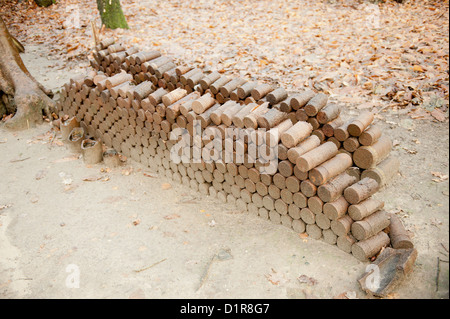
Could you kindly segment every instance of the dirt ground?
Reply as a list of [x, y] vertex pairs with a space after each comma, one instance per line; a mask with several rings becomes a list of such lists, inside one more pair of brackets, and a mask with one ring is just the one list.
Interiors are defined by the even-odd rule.
[[[81, 159], [72, 156], [47, 123], [29, 131], [13, 133], [0, 127], [0, 298], [333, 298], [345, 292], [348, 297], [368, 298], [356, 282], [368, 266], [333, 246], [309, 238], [303, 239], [290, 229], [239, 211], [233, 206], [199, 194], [154, 173], [130, 160], [122, 167], [108, 172], [103, 165], [85, 166]], [[386, 210], [398, 213], [413, 236], [419, 254], [413, 274], [392, 294], [391, 298], [449, 298], [449, 292], [449, 183], [445, 176], [449, 174], [449, 124], [412, 119], [403, 111], [388, 110], [377, 119], [394, 141], [394, 153], [401, 158], [401, 174], [377, 196], [386, 200]], [[58, 69], [58, 61], [48, 60], [41, 47], [29, 47], [23, 58], [33, 75], [47, 87], [57, 88], [78, 70]], [[72, 288], [68, 280], [79, 272], [79, 288]], [[297, 279], [301, 274], [315, 279], [315, 284], [302, 283]], [[347, 117], [356, 110], [346, 110]]]

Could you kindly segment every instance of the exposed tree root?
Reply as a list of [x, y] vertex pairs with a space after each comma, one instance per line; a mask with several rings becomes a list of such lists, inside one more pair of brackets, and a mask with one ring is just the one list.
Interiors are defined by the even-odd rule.
[[11, 37], [1, 17], [0, 18], [0, 96], [3, 100], [0, 103], [0, 116], [6, 115], [15, 112], [14, 116], [5, 122], [5, 127], [15, 130], [21, 130], [36, 126], [36, 124], [42, 123], [44, 114], [51, 119], [51, 114], [56, 108], [55, 102], [50, 98], [51, 92], [45, 88], [33, 78], [23, 63], [18, 50]]

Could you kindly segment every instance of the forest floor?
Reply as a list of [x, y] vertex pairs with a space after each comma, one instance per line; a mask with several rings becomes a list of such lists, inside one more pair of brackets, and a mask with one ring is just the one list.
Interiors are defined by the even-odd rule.
[[[368, 298], [356, 282], [368, 265], [321, 241], [305, 238], [284, 227], [238, 211], [233, 206], [193, 192], [188, 188], [152, 174], [137, 163], [129, 161], [121, 168], [107, 171], [103, 165], [85, 166], [80, 158], [73, 157], [47, 123], [25, 132], [13, 133], [0, 128], [0, 280], [0, 298]], [[368, 4], [355, 1], [306, 2], [298, 9], [298, 1], [236, 1], [227, 6], [218, 1], [199, 1], [189, 5], [181, 1], [166, 1], [149, 6], [145, 1], [122, 1], [131, 31], [105, 31], [104, 36], [114, 35], [139, 46], [152, 46], [187, 63], [206, 67], [220, 64], [222, 71], [261, 80], [274, 81], [293, 91], [309, 86], [325, 91], [338, 102], [347, 105], [344, 116], [354, 116], [362, 107], [381, 111], [376, 120], [394, 141], [394, 154], [401, 159], [400, 175], [377, 195], [386, 202], [386, 210], [397, 213], [410, 231], [419, 254], [413, 273], [390, 297], [395, 298], [449, 298], [449, 230], [448, 2], [422, 1], [422, 5], [411, 2], [403, 6], [392, 3], [379, 4], [374, 21], [363, 15]], [[83, 72], [88, 64], [85, 53], [92, 45], [89, 21], [96, 18], [94, 3], [81, 6], [80, 1], [62, 1], [48, 9], [35, 8], [26, 1], [11, 8], [12, 1], [0, 0], [2, 16], [27, 49], [22, 58], [32, 74], [47, 87], [56, 90], [77, 73]], [[69, 29], [62, 26], [71, 12], [64, 9], [70, 4], [80, 11], [82, 29]], [[76, 268], [80, 275], [80, 289], [71, 289], [67, 283]], [[382, 28], [366, 28], [367, 35], [357, 32], [359, 24], [382, 23]], [[257, 3], [249, 17], [243, 15], [253, 3]], [[269, 37], [264, 22], [274, 28]], [[303, 275], [312, 279], [306, 282], [297, 279]], [[368, 55], [366, 45], [375, 50]], [[47, 27], [55, 31], [46, 36]], [[341, 22], [356, 21], [351, 26]], [[253, 28], [243, 28], [247, 21]]]

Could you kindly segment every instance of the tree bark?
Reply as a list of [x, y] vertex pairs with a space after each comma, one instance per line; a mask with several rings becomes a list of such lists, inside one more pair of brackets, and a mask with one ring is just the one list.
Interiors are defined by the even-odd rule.
[[[0, 107], [0, 111], [6, 109], [7, 114], [15, 111], [15, 115], [5, 123], [6, 127], [12, 129], [25, 129], [34, 126], [43, 121], [43, 111], [47, 117], [51, 117], [51, 112], [55, 110], [55, 102], [47, 96], [52, 94], [47, 90], [33, 78], [25, 66], [1, 16], [0, 19], [0, 95], [6, 107]], [[1, 117], [6, 114], [0, 114]]]
[[97, 0], [97, 4], [99, 12], [101, 17], [102, 23], [106, 28], [113, 29], [121, 28], [124, 29], [128, 29], [129, 27], [125, 18], [121, 7], [120, 0]]

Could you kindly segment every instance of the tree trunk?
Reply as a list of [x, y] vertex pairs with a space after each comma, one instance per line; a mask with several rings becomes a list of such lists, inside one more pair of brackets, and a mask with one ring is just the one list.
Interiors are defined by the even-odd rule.
[[15, 112], [15, 115], [5, 123], [5, 126], [12, 129], [25, 129], [29, 127], [33, 127], [38, 123], [43, 122], [43, 112], [49, 117], [51, 117], [51, 113], [55, 108], [55, 102], [47, 96], [52, 93], [47, 90], [33, 78], [25, 66], [1, 16], [0, 17], [0, 100], [0, 117]]
[[54, 0], [35, 0], [35, 2], [38, 6], [43, 7], [47, 7], [53, 4], [54, 2]]
[[97, 0], [98, 9], [100, 13], [101, 17], [102, 23], [106, 28], [113, 29], [121, 28], [123, 29], [127, 29], [129, 28], [121, 7], [120, 0]]

